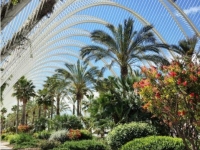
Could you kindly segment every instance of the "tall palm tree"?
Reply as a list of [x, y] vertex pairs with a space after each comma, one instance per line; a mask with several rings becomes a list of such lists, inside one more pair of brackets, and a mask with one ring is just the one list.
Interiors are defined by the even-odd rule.
[[21, 124], [23, 125], [25, 124], [26, 116], [26, 106], [27, 102], [31, 99], [30, 98], [35, 96], [35, 92], [34, 90], [35, 86], [33, 84], [31, 80], [28, 80], [24, 77], [26, 76], [22, 76], [14, 85], [13, 87], [15, 92], [12, 95], [17, 97], [18, 100], [22, 101], [23, 105], [22, 110], [22, 115]]
[[3, 116], [4, 116], [5, 113], [7, 113], [7, 110], [4, 106], [1, 110], [2, 117]]
[[102, 72], [97, 69], [97, 67], [94, 67], [88, 68], [88, 64], [82, 64], [81, 65], [80, 60], [78, 60], [76, 65], [67, 63], [65, 63], [66, 69], [58, 69], [56, 70], [57, 74], [57, 76], [68, 81], [70, 81], [70, 92], [74, 94], [76, 96], [77, 104], [77, 116], [80, 116], [81, 114], [81, 101], [83, 97], [91, 87], [94, 82], [96, 81], [97, 77], [102, 76]]
[[169, 64], [167, 60], [160, 55], [159, 56], [160, 48], [169, 48], [169, 46], [165, 44], [162, 44], [156, 43], [156, 38], [152, 31], [150, 30], [154, 27], [152, 25], [148, 25], [143, 27], [139, 32], [133, 30], [134, 28], [134, 23], [133, 19], [129, 18], [129, 19], [124, 21], [124, 27], [120, 24], [117, 29], [113, 25], [109, 24], [106, 27], [110, 30], [112, 34], [107, 33], [104, 31], [100, 30], [96, 30], [91, 33], [91, 40], [99, 44], [102, 44], [102, 46], [92, 45], [86, 46], [81, 49], [81, 53], [79, 54], [83, 57], [81, 58], [86, 58], [86, 61], [93, 60], [97, 61], [103, 58], [107, 58], [111, 60], [109, 67], [113, 67], [111, 66], [116, 63], [120, 67], [121, 75], [122, 77], [127, 76], [132, 65], [138, 61], [147, 60], [147, 61], [151, 61], [156, 63]]

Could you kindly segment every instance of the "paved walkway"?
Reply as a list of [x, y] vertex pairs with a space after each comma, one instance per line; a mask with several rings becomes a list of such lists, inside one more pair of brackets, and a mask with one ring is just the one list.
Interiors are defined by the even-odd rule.
[[4, 141], [1, 141], [0, 144], [0, 150], [12, 150], [12, 148], [7, 146], [8, 144], [9, 146], [9, 143]]

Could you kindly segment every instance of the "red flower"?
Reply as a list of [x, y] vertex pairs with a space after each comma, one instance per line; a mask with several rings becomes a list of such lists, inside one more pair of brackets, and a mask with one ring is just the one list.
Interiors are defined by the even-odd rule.
[[179, 78], [177, 82], [178, 85], [182, 84], [181, 83], [181, 78]]
[[178, 74], [177, 73], [172, 71], [173, 72], [169, 72], [169, 74], [170, 76], [174, 77]]
[[190, 93], [190, 97], [194, 97], [196, 95], [194, 93]]
[[156, 73], [156, 78], [160, 78], [161, 76], [161, 74], [159, 72], [157, 75]]
[[181, 84], [183, 84], [183, 86], [187, 86], [187, 81], [185, 81]]

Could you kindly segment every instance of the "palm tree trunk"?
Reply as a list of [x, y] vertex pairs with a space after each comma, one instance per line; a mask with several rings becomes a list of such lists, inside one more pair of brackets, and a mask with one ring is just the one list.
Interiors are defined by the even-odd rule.
[[19, 99], [17, 99], [17, 105], [16, 116], [17, 114], [16, 119], [16, 133], [18, 133], [18, 128], [19, 122], [18, 124], [19, 118]]
[[77, 98], [77, 116], [79, 116], [79, 110], [80, 106], [78, 105], [80, 105], [79, 101], [80, 102]]
[[34, 124], [35, 114], [35, 109], [33, 112], [32, 125]]
[[22, 113], [22, 117], [21, 124], [24, 125], [25, 125], [26, 111], [26, 100], [23, 100], [23, 106]]
[[60, 115], [60, 94], [58, 94], [57, 99], [57, 103], [56, 114], [59, 115]]
[[75, 115], [75, 103], [73, 103], [73, 115]]
[[52, 99], [51, 104], [51, 116], [50, 117], [52, 121], [53, 115], [53, 109], [54, 101]]
[[41, 105], [39, 105], [38, 114], [38, 119], [40, 119], [41, 115]]
[[120, 71], [121, 69], [121, 78], [123, 78], [127, 76], [128, 74], [128, 67], [126, 66], [121, 66]]

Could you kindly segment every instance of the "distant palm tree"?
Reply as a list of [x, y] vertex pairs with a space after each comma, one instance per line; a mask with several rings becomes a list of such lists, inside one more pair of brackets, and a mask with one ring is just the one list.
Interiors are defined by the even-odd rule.
[[77, 103], [77, 116], [80, 116], [81, 114], [81, 101], [83, 97], [90, 89], [93, 83], [96, 81], [97, 77], [101, 76], [102, 75], [101, 71], [98, 70], [97, 67], [94, 67], [88, 68], [88, 64], [82, 64], [81, 65], [80, 60], [78, 60], [76, 65], [67, 63], [65, 64], [66, 68], [67, 69], [58, 69], [56, 70], [57, 74], [57, 76], [68, 81], [70, 81], [70, 92], [75, 95]]
[[47, 77], [47, 81], [46, 79], [44, 87], [47, 88], [49, 94], [49, 98], [50, 96], [53, 102], [53, 98], [55, 97], [56, 103], [56, 115], [60, 115], [60, 103], [62, 96], [65, 94], [66, 86], [70, 83], [66, 82], [66, 80], [60, 78], [56, 75], [54, 75], [50, 77]]
[[35, 86], [33, 85], [32, 81], [26, 79], [25, 76], [22, 76], [14, 85], [13, 87], [15, 92], [11, 95], [17, 97], [17, 99], [23, 102], [22, 115], [21, 124], [23, 125], [25, 124], [26, 116], [26, 107], [27, 101], [29, 101], [31, 97], [34, 97], [35, 96], [35, 92], [34, 90]]
[[169, 64], [168, 60], [167, 60], [160, 55], [159, 56], [160, 48], [168, 48], [169, 46], [165, 44], [162, 44], [156, 43], [156, 38], [152, 31], [150, 30], [154, 27], [152, 25], [148, 25], [143, 27], [139, 32], [135, 31], [134, 30], [134, 23], [133, 19], [129, 18], [129, 19], [124, 21], [124, 27], [120, 24], [117, 29], [113, 25], [109, 24], [106, 27], [110, 30], [112, 34], [106, 33], [105, 31], [99, 30], [95, 30], [95, 31], [91, 33], [91, 39], [95, 42], [103, 45], [101, 46], [91, 45], [83, 47], [80, 54], [82, 58], [86, 58], [86, 61], [93, 60], [97, 61], [103, 58], [107, 58], [111, 60], [111, 62], [109, 66], [109, 68], [113, 66], [116, 63], [120, 68], [122, 77], [127, 76], [129, 72], [129, 70], [132, 70], [131, 65], [134, 65], [137, 61], [148, 60], [146, 61], [151, 61], [156, 63]]
[[4, 116], [5, 113], [7, 113], [7, 110], [4, 106], [1, 110], [1, 114]]
[[188, 57], [188, 58], [192, 60], [193, 56], [196, 55], [196, 57], [200, 58], [200, 47], [199, 50], [195, 51], [196, 46], [198, 42], [198, 38], [195, 36], [193, 36], [193, 37], [179, 41], [178, 47], [177, 45], [173, 45], [172, 44], [171, 49], [173, 49], [173, 51], [181, 55], [182, 56]]

